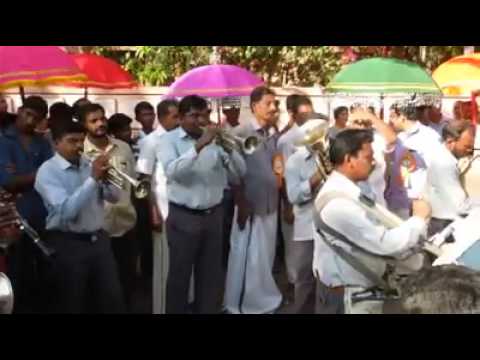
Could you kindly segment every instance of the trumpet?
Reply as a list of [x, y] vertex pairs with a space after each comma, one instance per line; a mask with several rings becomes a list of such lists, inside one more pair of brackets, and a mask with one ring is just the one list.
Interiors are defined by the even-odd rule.
[[[123, 190], [126, 183], [130, 183], [132, 187], [134, 194], [137, 199], [143, 199], [147, 197], [150, 193], [151, 189], [151, 183], [147, 180], [138, 180], [133, 178], [121, 170], [111, 164], [108, 169], [107, 174], [106, 180], [107, 182], [121, 190]], [[92, 154], [88, 155], [82, 151], [79, 153], [91, 164], [95, 161], [96, 157]]]
[[[215, 141], [217, 145], [223, 148], [226, 152], [230, 152], [234, 150], [242, 154], [249, 155], [254, 153], [261, 143], [261, 141], [258, 137], [254, 136], [249, 136], [244, 138], [230, 134], [221, 128]], [[204, 132], [207, 128], [203, 128]]]
[[313, 155], [316, 163], [317, 168], [320, 173], [325, 181], [332, 172], [333, 168], [329, 158], [329, 142], [327, 130], [328, 130], [328, 123], [324, 123], [324, 124], [317, 126], [309, 131], [307, 133], [303, 139], [301, 139], [294, 144], [297, 146], [305, 146], [308, 151]]

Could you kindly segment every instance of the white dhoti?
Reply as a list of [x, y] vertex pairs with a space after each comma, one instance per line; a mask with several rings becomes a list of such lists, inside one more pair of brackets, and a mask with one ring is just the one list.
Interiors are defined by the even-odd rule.
[[166, 300], [166, 290], [168, 273], [169, 263], [169, 252], [166, 231], [158, 232], [153, 230], [153, 314], [165, 314]]
[[274, 312], [281, 304], [282, 296], [274, 280], [272, 272], [276, 249], [277, 239], [277, 213], [262, 216], [254, 215], [252, 220], [249, 219], [243, 231], [239, 229], [237, 222], [237, 207], [235, 212], [230, 241], [230, 252], [226, 282], [226, 288], [224, 300], [224, 305], [227, 311], [234, 314], [244, 313], [249, 314], [261, 314]]

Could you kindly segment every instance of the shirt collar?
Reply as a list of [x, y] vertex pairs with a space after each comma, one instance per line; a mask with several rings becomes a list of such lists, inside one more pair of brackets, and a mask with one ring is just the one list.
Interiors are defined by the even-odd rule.
[[84, 151], [87, 153], [93, 150], [97, 152], [108, 152], [112, 150], [112, 148], [118, 147], [118, 140], [108, 136], [109, 143], [106, 149], [104, 150], [103, 150], [99, 148], [89, 140], [88, 135], [85, 139], [84, 147], [85, 147]]
[[191, 138], [191, 136], [187, 133], [186, 133], [184, 129], [180, 126], [178, 129], [178, 134], [181, 139]]
[[330, 176], [331, 178], [330, 180], [335, 182], [337, 186], [347, 193], [351, 194], [355, 196], [359, 196], [361, 192], [361, 190], [359, 186], [351, 180], [346, 177], [346, 176], [335, 170], [334, 170]]
[[405, 133], [409, 136], [410, 136], [416, 133], [420, 130], [420, 124], [417, 120], [415, 123], [410, 129], [406, 130], [405, 129]]
[[167, 132], [165, 128], [159, 123], [157, 127], [154, 132], [159, 136], [162, 135]]

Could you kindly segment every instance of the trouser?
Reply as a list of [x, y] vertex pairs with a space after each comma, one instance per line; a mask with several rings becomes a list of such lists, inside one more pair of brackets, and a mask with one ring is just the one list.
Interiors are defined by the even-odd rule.
[[153, 266], [153, 314], [165, 314], [166, 306], [166, 291], [168, 274], [169, 260], [169, 251], [167, 238], [165, 229], [161, 232], [154, 231], [152, 235], [153, 237], [153, 249], [154, 253]]
[[315, 280], [312, 269], [314, 244], [312, 239], [307, 241], [293, 241], [286, 255], [287, 261], [291, 264], [292, 278], [292, 282], [294, 286], [294, 297], [293, 312], [301, 314], [313, 314], [315, 307]]
[[53, 232], [47, 233], [46, 244], [56, 250], [56, 255], [46, 268], [46, 287], [50, 292], [51, 299], [48, 311], [55, 313], [84, 313], [90, 311], [97, 313], [125, 313], [125, 308], [117, 267], [111, 247], [111, 242], [107, 234], [102, 231], [94, 236], [60, 232]]
[[230, 248], [230, 237], [231, 233], [234, 214], [235, 206], [232, 191], [227, 188], [224, 192], [224, 197], [222, 202], [224, 210], [223, 231], [223, 264], [225, 268], [228, 266], [228, 260]]
[[136, 289], [136, 270], [137, 250], [135, 234], [134, 230], [132, 230], [120, 237], [112, 237], [111, 240], [112, 249], [117, 265], [119, 277], [123, 292], [124, 300], [126, 305], [127, 311], [132, 312], [132, 301], [133, 295]]
[[153, 272], [153, 247], [152, 228], [149, 204], [148, 199], [136, 199], [134, 202], [137, 214], [137, 218], [142, 220], [137, 222], [136, 227], [137, 239], [139, 239], [140, 265], [141, 272], [143, 279], [151, 279]]
[[277, 212], [266, 215], [253, 215], [248, 221], [243, 231], [239, 229], [237, 221], [237, 208], [236, 210], [231, 238], [231, 249], [227, 274], [226, 287], [224, 305], [227, 311], [231, 313], [260, 314], [271, 313], [278, 309], [282, 302], [282, 296], [274, 279], [272, 272], [276, 249], [277, 221]]
[[317, 276], [316, 281], [316, 293], [315, 314], [345, 314], [344, 301], [344, 287], [331, 288], [327, 287]]
[[293, 239], [293, 224], [289, 224], [280, 216], [282, 234], [284, 246], [284, 254], [287, 279], [290, 284], [294, 284], [295, 272], [295, 264], [292, 263], [293, 258], [288, 254], [291, 254], [293, 250], [291, 249], [294, 247], [295, 243]]
[[221, 205], [211, 209], [207, 212], [199, 212], [181, 207], [170, 203], [170, 211], [166, 225], [170, 259], [167, 284], [166, 310], [167, 314], [183, 314], [188, 312], [188, 295], [192, 269], [194, 273], [195, 298], [192, 312], [200, 314], [209, 314], [219, 312], [220, 306], [222, 283], [222, 255], [223, 209]]
[[43, 300], [41, 296], [41, 284], [38, 269], [39, 257], [40, 255], [32, 241], [24, 234], [15, 244], [11, 245], [8, 251], [6, 259], [7, 265], [7, 276], [10, 278], [15, 297], [14, 313], [28, 313], [41, 312], [43, 307]]

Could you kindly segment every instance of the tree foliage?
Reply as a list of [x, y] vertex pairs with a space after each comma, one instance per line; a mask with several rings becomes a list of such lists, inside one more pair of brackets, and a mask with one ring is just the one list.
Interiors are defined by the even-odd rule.
[[[256, 73], [264, 79], [267, 84], [274, 86], [303, 86], [326, 85], [341, 68], [347, 64], [365, 58], [379, 56], [393, 57], [416, 62], [431, 72], [444, 61], [463, 52], [463, 46], [430, 46], [426, 47], [416, 46], [218, 46], [217, 50], [221, 63], [238, 65]], [[93, 51], [103, 55], [112, 57], [123, 65], [136, 76], [139, 82], [146, 85], [163, 86], [168, 86], [178, 77], [192, 68], [211, 63], [213, 47], [205, 46], [138, 46], [134, 52], [114, 53], [107, 47], [96, 47]]]

